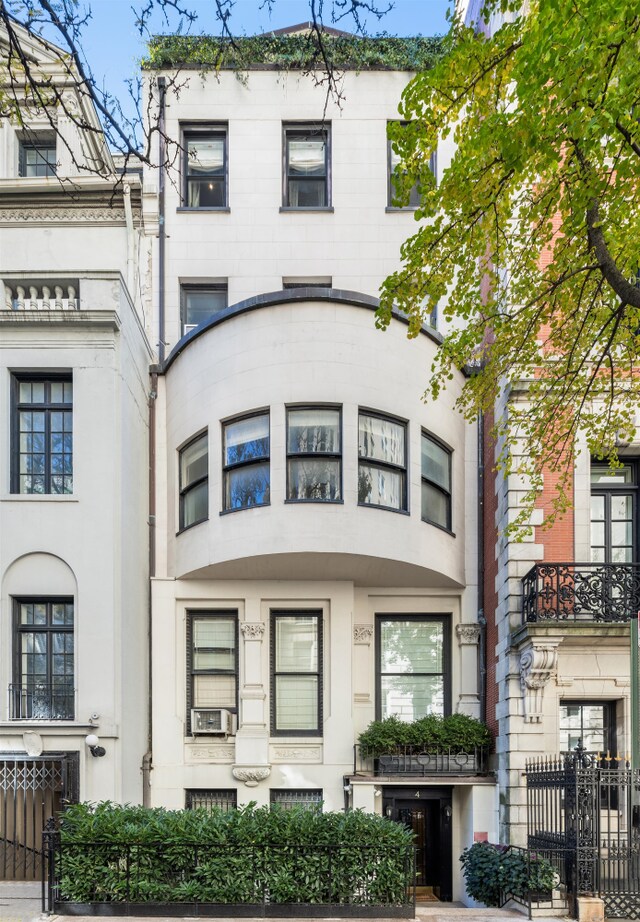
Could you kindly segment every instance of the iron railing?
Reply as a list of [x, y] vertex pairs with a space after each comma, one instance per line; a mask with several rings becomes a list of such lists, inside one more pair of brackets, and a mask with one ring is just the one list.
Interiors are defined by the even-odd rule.
[[273, 916], [413, 918], [415, 914], [415, 847], [391, 850], [374, 846], [245, 844], [237, 847], [228, 844], [154, 841], [139, 843], [62, 842], [54, 821], [49, 821], [43, 835], [44, 868], [42, 890], [42, 912], [90, 915]]
[[626, 622], [640, 610], [640, 564], [552, 563], [541, 563], [534, 566], [522, 579], [522, 610], [524, 623], [553, 621], [557, 622], [580, 621], [603, 623]]
[[455, 749], [440, 748], [436, 751], [427, 752], [422, 747], [414, 745], [398, 746], [393, 753], [373, 757], [362, 754], [360, 745], [356, 744], [354, 748], [354, 775], [379, 776], [388, 776], [423, 777], [433, 775], [478, 775], [487, 773], [487, 750], [481, 747], [472, 748], [467, 752], [460, 752]]
[[29, 719], [34, 720], [73, 720], [75, 709], [75, 692], [73, 688], [60, 684], [47, 684], [28, 682], [21, 684], [9, 684], [9, 716], [11, 720]]

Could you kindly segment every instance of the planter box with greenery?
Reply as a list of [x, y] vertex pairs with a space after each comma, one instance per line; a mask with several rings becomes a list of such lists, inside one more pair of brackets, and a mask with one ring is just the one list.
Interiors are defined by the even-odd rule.
[[430, 715], [411, 723], [406, 723], [393, 716], [379, 721], [375, 721], [358, 737], [358, 746], [361, 760], [374, 760], [374, 770], [381, 774], [476, 773], [484, 770], [485, 758], [491, 742], [491, 733], [484, 724], [467, 715], [455, 714], [446, 717]]
[[151, 915], [332, 916], [413, 917], [411, 891], [414, 863], [412, 834], [399, 824], [357, 811], [340, 813], [249, 806], [225, 813], [216, 810], [170, 811], [104, 804], [76, 804], [65, 810], [59, 833], [49, 833], [49, 911], [68, 914]]

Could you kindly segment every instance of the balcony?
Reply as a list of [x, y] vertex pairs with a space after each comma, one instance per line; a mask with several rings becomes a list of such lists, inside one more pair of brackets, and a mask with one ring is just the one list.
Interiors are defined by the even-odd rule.
[[77, 280], [69, 281], [58, 280], [52, 281], [35, 280], [33, 281], [4, 281], [4, 299], [0, 303], [0, 309], [16, 311], [73, 311], [79, 309], [80, 303], [78, 295], [79, 285]]
[[63, 684], [38, 684], [29, 682], [24, 684], [9, 684], [9, 720], [37, 720], [44, 721], [73, 720], [75, 709], [75, 693], [73, 688]]
[[393, 753], [371, 757], [362, 756], [360, 746], [356, 744], [354, 748], [354, 776], [379, 777], [391, 778], [396, 777], [411, 779], [439, 776], [473, 776], [487, 774], [487, 750], [481, 747], [476, 747], [467, 752], [461, 752], [456, 749], [440, 748], [434, 751], [427, 752], [418, 746], [398, 746]]
[[602, 624], [625, 623], [640, 610], [640, 564], [554, 563], [542, 563], [534, 566], [522, 579], [522, 606], [523, 624], [586, 622]]

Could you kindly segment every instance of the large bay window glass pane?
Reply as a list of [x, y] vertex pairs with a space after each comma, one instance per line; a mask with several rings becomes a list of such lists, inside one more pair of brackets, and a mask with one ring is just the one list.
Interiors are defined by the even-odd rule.
[[306, 501], [337, 501], [341, 499], [341, 429], [340, 410], [336, 408], [289, 408], [287, 412], [287, 465], [288, 485], [287, 496], [289, 500]]
[[269, 413], [263, 413], [225, 423], [223, 434], [224, 470], [224, 510], [227, 511], [268, 504], [270, 500], [270, 476], [269, 457], [270, 447], [269, 424]]
[[208, 437], [205, 433], [192, 441], [180, 451], [179, 465], [180, 469], [180, 530], [208, 519]]
[[446, 529], [451, 530], [451, 452], [429, 435], [423, 432], [421, 440], [421, 456], [422, 488], [421, 505], [422, 519]]
[[380, 506], [398, 511], [405, 511], [407, 507], [406, 472], [406, 425], [399, 421], [365, 412], [360, 412], [358, 438], [359, 444], [358, 495], [359, 504]]
[[282, 734], [317, 735], [321, 730], [322, 617], [320, 612], [306, 613], [286, 613], [272, 612], [272, 714], [273, 732]]
[[410, 722], [430, 714], [444, 715], [448, 709], [448, 642], [445, 632], [446, 620], [436, 616], [378, 616], [378, 671], [379, 693], [378, 709], [381, 719], [394, 715], [404, 721]]

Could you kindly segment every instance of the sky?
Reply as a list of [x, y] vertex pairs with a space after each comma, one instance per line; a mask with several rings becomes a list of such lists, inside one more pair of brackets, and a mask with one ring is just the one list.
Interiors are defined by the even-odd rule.
[[[84, 31], [83, 48], [97, 84], [104, 87], [113, 95], [121, 99], [127, 95], [125, 80], [135, 77], [139, 60], [144, 55], [145, 43], [135, 26], [136, 18], [132, 8], [139, 9], [144, 0], [81, 0], [80, 5], [90, 7], [92, 16]], [[366, 28], [371, 35], [380, 32], [401, 35], [433, 35], [446, 33], [448, 27], [445, 14], [452, 0], [374, 0], [379, 7], [387, 7], [393, 1], [393, 8], [379, 22], [373, 15], [366, 18]], [[273, 0], [271, 15], [266, 0], [236, 0], [231, 16], [230, 27], [234, 34], [256, 34], [309, 20], [309, 0]], [[198, 14], [198, 21], [193, 29], [195, 33], [220, 34], [220, 27], [214, 17], [212, 0], [183, 0], [186, 6]], [[152, 32], [175, 32], [175, 21], [167, 26], [162, 17], [156, 16], [152, 23]], [[324, 24], [332, 25], [330, 17], [331, 0], [324, 0]], [[335, 25], [347, 31], [353, 30], [353, 20], [347, 19]]]

